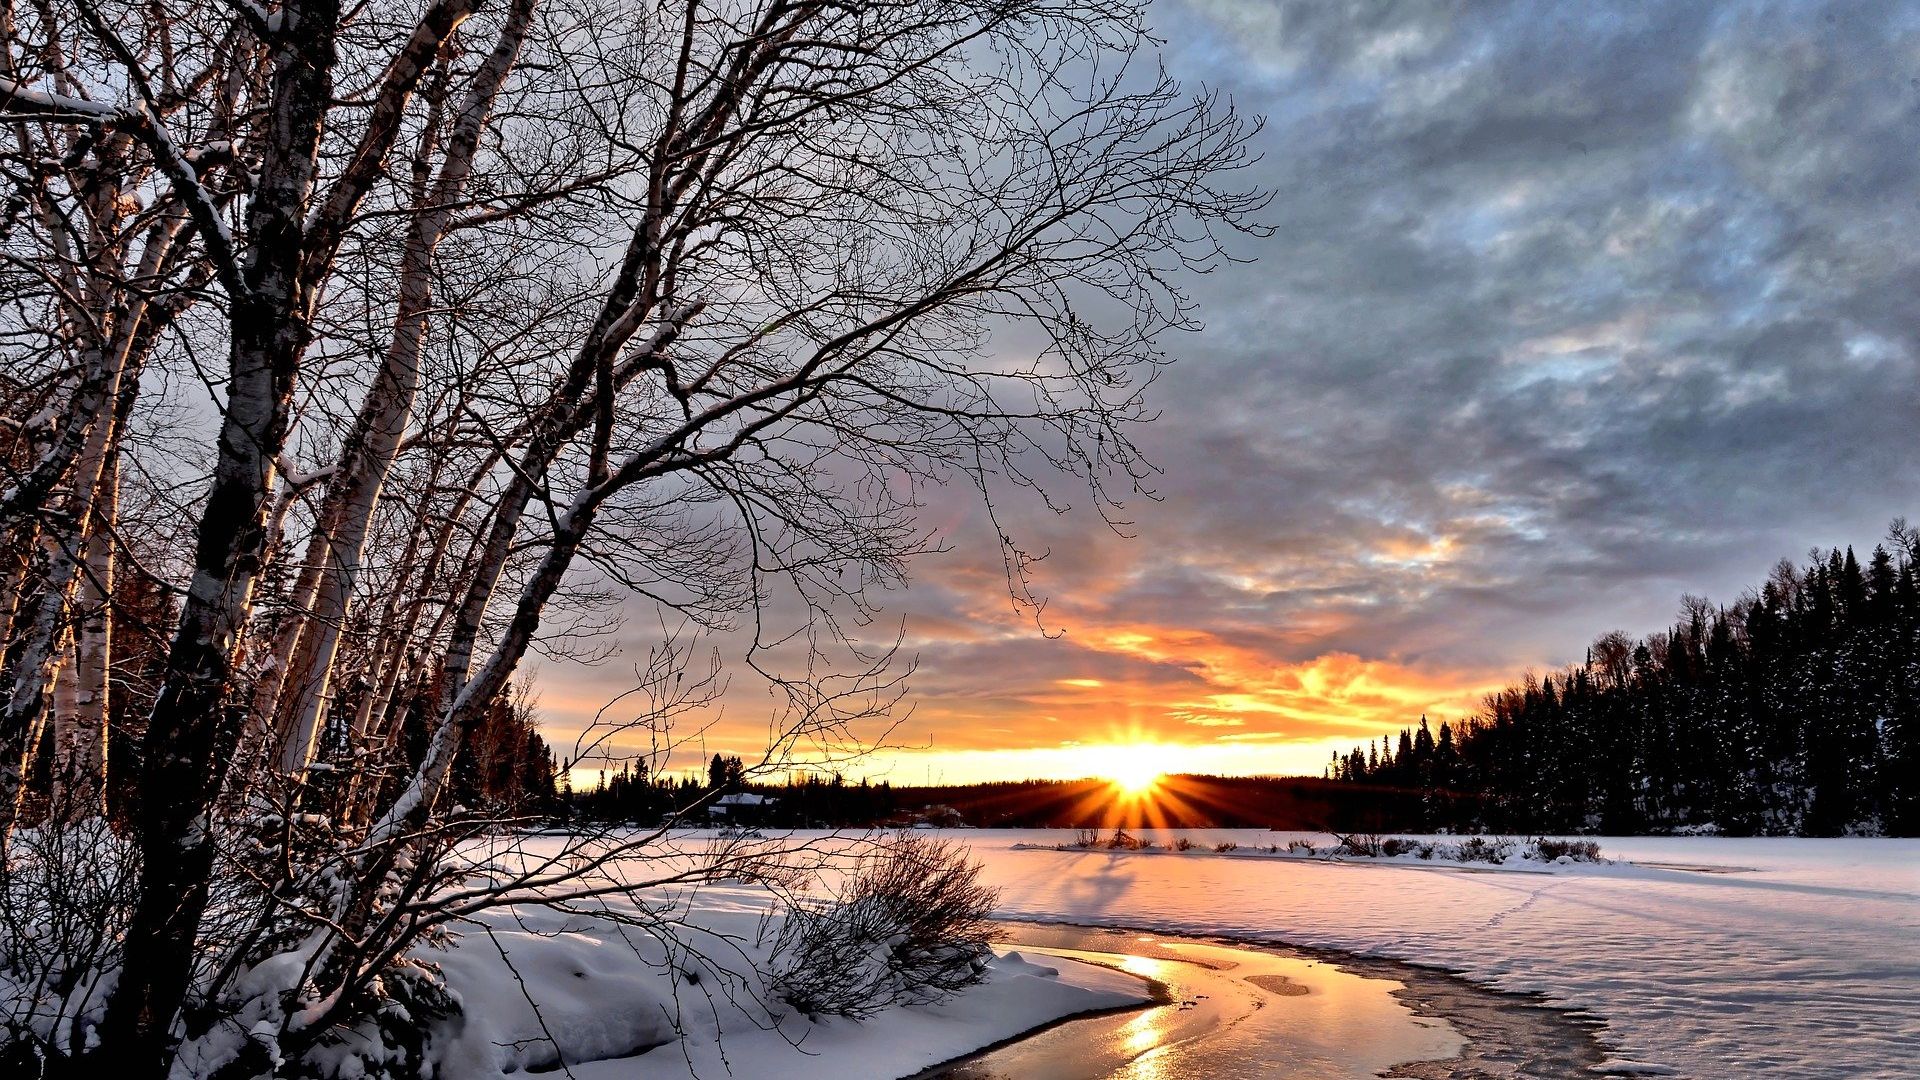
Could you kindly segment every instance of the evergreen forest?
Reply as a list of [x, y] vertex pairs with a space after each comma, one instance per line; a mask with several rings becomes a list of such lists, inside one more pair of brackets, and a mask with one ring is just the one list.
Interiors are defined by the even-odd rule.
[[1333, 759], [1326, 774], [1333, 780], [1420, 794], [1422, 828], [1608, 834], [1711, 832], [1732, 835], [1920, 835], [1920, 605], [1920, 532], [1899, 519], [1862, 563], [1852, 548], [1812, 552], [1804, 566], [1782, 559], [1763, 584], [1724, 606], [1688, 595], [1673, 626], [1637, 639], [1616, 630], [1594, 640], [1582, 664], [1542, 676], [1529, 675], [1487, 698], [1478, 714], [1433, 728], [1429, 720]]

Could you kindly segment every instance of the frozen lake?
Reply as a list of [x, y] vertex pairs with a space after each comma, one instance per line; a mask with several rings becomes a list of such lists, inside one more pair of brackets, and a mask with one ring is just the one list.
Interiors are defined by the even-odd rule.
[[1244, 850], [1302, 836], [1251, 830], [1144, 831], [1164, 848], [1177, 835], [1207, 847], [1232, 840], [1242, 852], [1142, 853], [1016, 850], [1016, 845], [1070, 842], [1070, 831], [982, 830], [945, 834], [967, 840], [1001, 894], [1006, 917], [1144, 928], [1330, 948], [1444, 967], [1500, 989], [1540, 992], [1556, 1003], [1603, 1019], [1611, 1073], [1710, 1077], [1911, 1078], [1920, 1066], [1920, 841], [1852, 839], [1599, 838], [1605, 856], [1631, 863], [1545, 867], [1536, 863], [1468, 870], [1419, 865], [1248, 858]]
[[[1607, 863], [1468, 865], [1276, 857], [1265, 850], [1299, 837], [1327, 846], [1328, 836], [1243, 830], [1140, 831], [1154, 851], [1056, 850], [1076, 837], [1071, 830], [952, 830], [937, 835], [969, 846], [1008, 921], [1129, 929], [1100, 940], [1010, 938], [1002, 952], [1029, 944], [1120, 954], [1138, 937], [1176, 935], [1291, 946], [1292, 966], [1256, 959], [1243, 975], [1273, 974], [1324, 992], [1276, 999], [1274, 987], [1232, 977], [1219, 993], [1194, 987], [1190, 1010], [1158, 1013], [1154, 1046], [1178, 1041], [1190, 1021], [1224, 1031], [1262, 1005], [1264, 1026], [1335, 1001], [1365, 1001], [1404, 1035], [1422, 1038], [1367, 980], [1408, 981], [1409, 972], [1356, 957], [1455, 971], [1482, 987], [1534, 995], [1473, 1004], [1497, 1046], [1504, 1015], [1539, 1000], [1598, 1033], [1600, 1061], [1553, 1065], [1524, 1075], [1669, 1075], [1729, 1079], [1912, 1080], [1920, 1064], [1920, 841], [1849, 839], [1598, 838]], [[553, 1042], [579, 1078], [628, 1076], [640, 1060], [651, 1074], [840, 1079], [907, 1076], [1061, 1017], [1143, 1000], [1137, 979], [1060, 959], [1002, 957], [988, 983], [938, 1005], [897, 1007], [868, 1023], [788, 1017], [776, 1031], [756, 1010], [753, 984], [684, 996], [661, 958], [635, 951], [618, 923], [525, 911], [491, 916], [492, 932], [434, 956], [473, 1008], [465, 1034], [478, 1076], [535, 1067], [532, 1051]], [[715, 946], [752, 946], [769, 897], [744, 880], [664, 893]], [[1260, 1045], [1312, 1056], [1350, 1041], [1351, 1030], [1330, 1017], [1280, 1030]], [[708, 851], [712, 832], [675, 832], [658, 858]], [[1079, 1030], [1123, 1051], [1131, 1020], [1117, 1016]], [[1188, 963], [1156, 970], [1171, 987], [1218, 980]], [[512, 950], [543, 1012], [537, 1017], [495, 947]], [[675, 1029], [661, 1007], [691, 1004], [690, 1022]], [[793, 835], [817, 850], [839, 846], [834, 834]], [[526, 853], [558, 848], [558, 838], [531, 837]], [[1358, 982], [1297, 962], [1300, 957], [1329, 964]], [[1093, 1076], [1130, 1075], [1087, 1058]], [[1551, 1037], [1510, 1038], [1509, 1044], [1551, 1047]], [[1367, 1076], [1373, 1059], [1359, 1053], [1348, 1063]], [[1181, 836], [1194, 843], [1189, 853], [1167, 850]], [[1040, 1034], [1031, 1053], [1062, 1036]]]

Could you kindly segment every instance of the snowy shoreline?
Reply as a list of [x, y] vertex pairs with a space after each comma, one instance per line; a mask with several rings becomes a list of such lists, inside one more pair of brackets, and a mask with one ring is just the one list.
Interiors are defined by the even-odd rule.
[[[1085, 1011], [1058, 1016], [1027, 1029], [969, 1051], [955, 1055], [898, 1080], [931, 1080], [945, 1076], [956, 1067], [1036, 1039], [1071, 1024], [1079, 1022], [1138, 1013], [1142, 1009], [1172, 1004], [1174, 1000], [1165, 984], [1149, 976], [1130, 972], [1121, 972], [1140, 981], [1146, 988], [1147, 998], [1143, 1001], [1089, 1009]], [[1069, 963], [1062, 964], [1068, 969], [1100, 965]], [[1010, 951], [1024, 958], [1026, 954], [1015, 948]]]
[[560, 910], [532, 904], [481, 914], [439, 946], [416, 950], [415, 958], [439, 966], [460, 1013], [428, 1027], [433, 1075], [475, 1080], [563, 1070], [578, 1080], [626, 1080], [638, 1067], [651, 1077], [778, 1077], [788, 1080], [907, 1077], [1071, 1018], [1148, 1005], [1164, 994], [1136, 975], [1099, 966], [1023, 956], [1017, 949], [994, 948], [979, 983], [940, 1001], [895, 1004], [864, 1020], [805, 1014], [784, 1002], [769, 978], [772, 933], [780, 909], [764, 886], [743, 881], [611, 898], [595, 910]]
[[624, 1080], [639, 1066], [651, 1077], [778, 1076], [786, 1080], [836, 1080], [912, 1076], [1076, 1019], [1138, 1009], [1165, 997], [1145, 979], [1105, 967], [1025, 956], [1018, 949], [996, 949], [985, 982], [938, 1004], [899, 1006], [864, 1022], [787, 1013], [775, 1020], [739, 994], [705, 1001], [683, 1018], [685, 1032], [614, 1036], [615, 1031], [647, 1027], [645, 1003], [635, 1003], [632, 981], [608, 994], [609, 972], [602, 972], [582, 989], [564, 986], [569, 949], [546, 950], [534, 963], [550, 976], [529, 977], [526, 957], [514, 956], [520, 979], [495, 967], [504, 964], [482, 934], [479, 941], [457, 944], [444, 955], [450, 984], [468, 1010], [455, 1043], [440, 1060], [440, 1075], [476, 1078], [565, 1070], [579, 1080]]
[[[1269, 941], [1177, 933], [1149, 926], [1003, 920], [996, 925], [997, 943], [1174, 963], [1160, 972], [1190, 994], [1194, 975], [1215, 998], [1233, 995], [1235, 982], [1257, 985], [1251, 1013], [1218, 1018], [1208, 1027], [1145, 1014], [1123, 1025], [1081, 1024], [1070, 1039], [1050, 1039], [1037, 1031], [1017, 1040], [1012, 1053], [974, 1055], [984, 1068], [952, 1072], [952, 1080], [976, 1080], [976, 1076], [1106, 1075], [1083, 1070], [1087, 1054], [1106, 1040], [1124, 1042], [1126, 1056], [1153, 1052], [1157, 1069], [1175, 1075], [1210, 1075], [1224, 1055], [1242, 1068], [1252, 1053], [1262, 1055], [1275, 1074], [1321, 1077], [1332, 1073], [1430, 1078], [1460, 1075], [1570, 1075], [1593, 1071], [1609, 1058], [1589, 1018], [1547, 1005], [1536, 996], [1489, 989], [1456, 974], [1397, 961]], [[1260, 971], [1278, 961], [1288, 973], [1270, 979]], [[1368, 1033], [1363, 1043], [1350, 1042], [1356, 1023]], [[1157, 1031], [1157, 1042], [1142, 1043], [1143, 1031]], [[926, 1077], [948, 1077], [947, 1070], [932, 1070]], [[1177, 1002], [1184, 1009], [1213, 1002]], [[1248, 1029], [1267, 1026], [1264, 1038]]]
[[[1023, 851], [1037, 850], [1122, 855], [1170, 855], [1184, 857], [1310, 861], [1331, 865], [1387, 865], [1405, 868], [1466, 869], [1482, 872], [1551, 873], [1554, 866], [1612, 865], [1617, 861], [1602, 857], [1598, 845], [1590, 841], [1561, 841], [1541, 837], [1521, 842], [1505, 836], [1434, 837], [1412, 838], [1398, 834], [1318, 845], [1295, 838], [1287, 844], [1247, 845], [1227, 840], [1208, 847], [1183, 836], [1165, 845], [1117, 831], [1104, 839], [1096, 830], [1078, 830], [1079, 838], [1073, 843], [1014, 843], [1008, 850]], [[1693, 867], [1666, 863], [1668, 869], [1714, 872], [1749, 872], [1745, 867]]]
[[[1252, 830], [1151, 831], [1156, 849], [1133, 852], [1061, 846], [1057, 830], [968, 830], [944, 835], [965, 842], [1000, 895], [997, 920], [1137, 929], [1263, 947], [1279, 945], [1361, 972], [1374, 962], [1465, 981], [1496, 995], [1499, 1010], [1524, 1014], [1546, 1005], [1597, 1037], [1607, 1050], [1597, 1072], [1697, 1077], [1902, 1078], [1920, 1074], [1920, 1022], [1908, 1006], [1920, 996], [1920, 842], [1601, 837], [1606, 863], [1463, 865], [1407, 858], [1335, 860], [1250, 850], [1295, 836]], [[1131, 976], [1016, 953], [996, 937], [995, 977], [937, 1006], [898, 1006], [866, 1022], [767, 1017], [765, 990], [750, 979], [694, 986], [667, 974], [692, 957], [624, 939], [615, 923], [529, 909], [462, 932], [459, 946], [428, 951], [469, 1006], [463, 1028], [441, 1046], [442, 1076], [489, 1078], [532, 1069], [544, 1022], [568, 1047], [568, 1066], [579, 1080], [616, 1080], [644, 1061], [651, 1075], [835, 1080], [909, 1076], [1007, 1040], [1035, 1036], [1069, 1016], [1144, 1003], [1150, 997]], [[732, 959], [742, 971], [767, 903], [765, 894], [746, 884], [703, 887], [668, 899], [697, 918], [693, 951]], [[496, 946], [503, 946], [542, 1008], [536, 1017]], [[663, 1045], [639, 1057], [610, 1058], [640, 1046], [642, 1034]], [[1182, 836], [1194, 850], [1172, 850]]]

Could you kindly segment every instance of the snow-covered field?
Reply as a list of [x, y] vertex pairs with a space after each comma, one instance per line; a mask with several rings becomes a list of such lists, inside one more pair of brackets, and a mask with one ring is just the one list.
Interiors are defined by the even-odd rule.
[[[1243, 830], [1145, 831], [1163, 850], [1144, 854], [1017, 849], [1017, 845], [1049, 845], [1072, 839], [1071, 832], [964, 831], [1002, 897], [1002, 914], [1027, 918], [1134, 926], [1328, 947], [1447, 967], [1499, 988], [1536, 991], [1601, 1017], [1618, 1072], [1674, 1072], [1699, 1078], [1909, 1078], [1920, 1076], [1920, 841], [1851, 839], [1600, 838], [1603, 855], [1622, 863], [1458, 868], [1421, 865], [1415, 860], [1328, 862], [1257, 857], [1246, 849], [1314, 835]], [[1243, 847], [1230, 854], [1164, 851], [1173, 838], [1184, 834], [1205, 848], [1230, 839]]]
[[[1325, 846], [1330, 837], [1245, 830], [1141, 831], [1158, 845], [1148, 852], [1056, 851], [1072, 832], [962, 830], [942, 835], [970, 844], [1007, 917], [1135, 927], [1332, 948], [1444, 967], [1501, 989], [1539, 991], [1558, 1003], [1604, 1019], [1610, 1072], [1716, 1078], [1908, 1078], [1920, 1076], [1920, 841], [1675, 838], [1600, 839], [1608, 863], [1475, 865], [1272, 857], [1265, 848], [1299, 837]], [[903, 1076], [1069, 1014], [1143, 1000], [1141, 984], [1118, 974], [1042, 957], [1038, 965], [1002, 952], [987, 983], [941, 1005], [897, 1007], [864, 1023], [783, 1015], [751, 973], [767, 894], [744, 883], [660, 895], [657, 911], [699, 927], [688, 951], [669, 957], [633, 907], [618, 921], [523, 908], [462, 928], [458, 946], [431, 953], [466, 1006], [460, 1028], [436, 1040], [441, 1075], [479, 1078], [568, 1066], [577, 1080], [611, 1080], [632, 1075], [854, 1080]], [[1192, 852], [1166, 850], [1179, 835], [1197, 842]], [[1228, 840], [1241, 849], [1217, 855], [1211, 847]]]

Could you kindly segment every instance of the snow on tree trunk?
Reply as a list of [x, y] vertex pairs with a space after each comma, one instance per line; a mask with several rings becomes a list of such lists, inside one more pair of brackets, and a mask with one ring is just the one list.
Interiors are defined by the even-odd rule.
[[278, 457], [284, 444], [295, 373], [308, 338], [300, 276], [305, 237], [304, 210], [312, 188], [321, 123], [331, 94], [338, 7], [329, 0], [307, 0], [282, 9], [300, 28], [275, 61], [272, 115], [266, 121], [258, 183], [247, 211], [251, 248], [242, 275], [245, 293], [229, 297], [229, 373], [212, 483], [197, 527], [193, 573], [143, 743], [141, 787], [147, 793], [139, 837], [142, 871], [120, 974], [101, 1021], [94, 1065], [134, 1079], [166, 1076], [171, 1032], [191, 977], [200, 918], [206, 906], [214, 853], [210, 811], [223, 783], [241, 723], [230, 680], [267, 537], [266, 512]]
[[[107, 1002], [94, 1064], [140, 1078], [165, 1076], [173, 1025], [192, 978], [199, 926], [207, 903], [214, 855], [211, 812], [226, 780], [246, 709], [232, 680], [269, 534], [267, 515], [276, 467], [284, 448], [294, 384], [312, 336], [311, 310], [339, 249], [344, 230], [372, 184], [380, 177], [414, 87], [447, 38], [472, 9], [471, 0], [438, 0], [426, 8], [383, 72], [355, 151], [318, 204], [308, 207], [318, 173], [321, 134], [333, 99], [341, 7], [336, 0], [292, 0], [275, 14], [294, 30], [273, 39], [269, 114], [262, 121], [258, 175], [246, 208], [248, 246], [243, 267], [229, 275], [227, 394], [212, 480], [197, 529], [193, 573], [143, 743], [141, 877], [119, 979]], [[202, 226], [203, 240], [227, 242], [224, 226]]]

